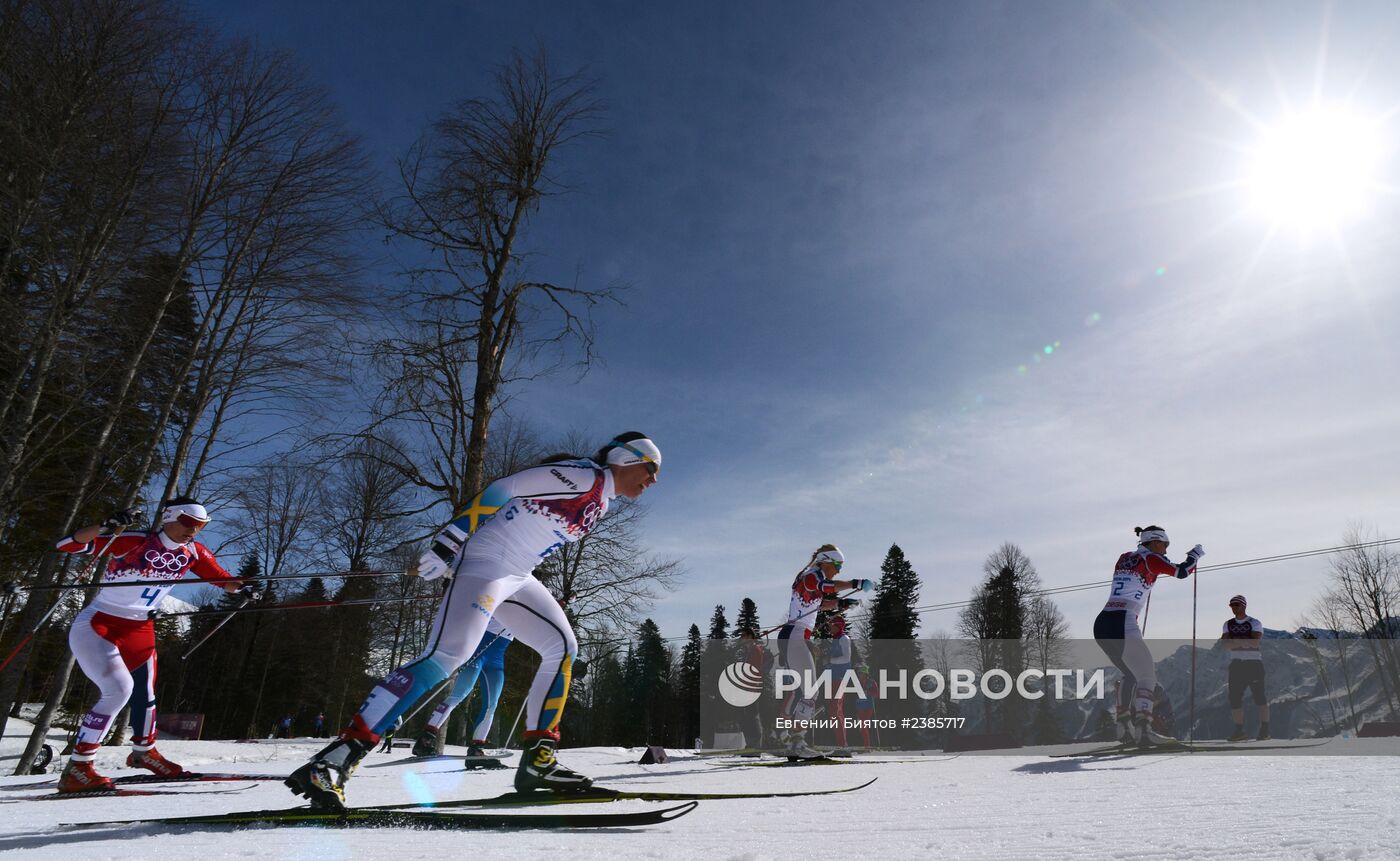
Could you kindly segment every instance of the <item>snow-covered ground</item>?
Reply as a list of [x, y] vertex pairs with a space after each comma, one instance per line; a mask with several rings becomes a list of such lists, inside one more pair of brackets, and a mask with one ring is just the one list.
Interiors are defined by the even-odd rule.
[[[687, 791], [792, 790], [849, 786], [878, 776], [877, 783], [857, 793], [823, 797], [702, 802], [694, 812], [668, 825], [601, 831], [424, 832], [395, 829], [340, 831], [310, 828], [265, 828], [243, 831], [133, 827], [70, 831], [62, 823], [288, 807], [298, 800], [271, 780], [232, 794], [21, 802], [40, 791], [5, 788], [36, 778], [0, 777], [0, 852], [33, 859], [208, 861], [249, 858], [406, 860], [419, 858], [660, 859], [911, 859], [932, 858], [1039, 859], [1400, 859], [1400, 760], [1398, 756], [1161, 755], [1097, 759], [1051, 759], [1042, 752], [944, 758], [940, 753], [912, 763], [875, 762], [798, 768], [724, 768], [721, 759], [674, 751], [671, 764], [638, 766], [639, 749], [565, 749], [560, 759], [609, 786]], [[348, 786], [352, 803], [374, 804], [417, 800], [425, 791], [442, 798], [488, 796], [509, 790], [512, 771], [462, 772], [449, 760], [414, 766], [390, 764], [407, 753], [371, 754]], [[160, 749], [189, 769], [281, 774], [297, 766], [320, 742], [297, 739], [251, 743], [163, 741]], [[28, 726], [12, 719], [0, 749], [0, 773], [10, 773]], [[1384, 741], [1336, 739], [1327, 746], [1348, 754], [1395, 745]], [[124, 749], [106, 748], [99, 758], [100, 769], [111, 775], [123, 774]], [[591, 812], [654, 808], [645, 801], [587, 805]], [[242, 783], [166, 785], [184, 791]], [[549, 808], [566, 816], [584, 807]]]

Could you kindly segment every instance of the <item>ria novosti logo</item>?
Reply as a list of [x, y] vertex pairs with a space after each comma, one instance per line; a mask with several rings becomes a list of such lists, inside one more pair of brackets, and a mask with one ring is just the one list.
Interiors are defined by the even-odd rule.
[[745, 661], [740, 661], [727, 666], [719, 677], [718, 686], [722, 699], [731, 706], [738, 708], [745, 708], [757, 703], [762, 693], [762, 675], [760, 669]]

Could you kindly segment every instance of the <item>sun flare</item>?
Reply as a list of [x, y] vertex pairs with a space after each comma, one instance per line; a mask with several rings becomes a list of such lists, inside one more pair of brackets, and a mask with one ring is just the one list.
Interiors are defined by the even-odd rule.
[[1317, 108], [1290, 116], [1274, 126], [1264, 129], [1256, 147], [1251, 151], [1249, 184], [1254, 210], [1279, 226], [1290, 225], [1299, 229], [1336, 228], [1365, 214], [1377, 193], [1377, 172], [1382, 158], [1382, 137], [1378, 123], [1345, 110]]

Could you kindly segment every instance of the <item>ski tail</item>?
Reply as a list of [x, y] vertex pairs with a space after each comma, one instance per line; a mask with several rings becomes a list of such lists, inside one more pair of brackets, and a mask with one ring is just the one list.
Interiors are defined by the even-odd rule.
[[171, 789], [167, 790], [155, 789], [126, 789], [122, 788], [100, 789], [78, 792], [55, 792], [42, 795], [8, 799], [0, 801], [0, 805], [31, 801], [52, 801], [75, 800], [87, 798], [166, 796], [183, 796], [213, 794], [227, 794], [245, 791], [258, 784], [242, 787], [228, 787], [182, 790]]

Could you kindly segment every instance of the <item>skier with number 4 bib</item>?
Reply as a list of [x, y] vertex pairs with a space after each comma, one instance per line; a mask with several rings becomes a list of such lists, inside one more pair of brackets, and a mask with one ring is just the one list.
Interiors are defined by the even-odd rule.
[[1195, 572], [1197, 561], [1205, 555], [1199, 543], [1191, 549], [1182, 563], [1172, 563], [1165, 554], [1170, 542], [1165, 531], [1159, 526], [1135, 527], [1140, 542], [1136, 550], [1121, 554], [1115, 566], [1110, 598], [1094, 622], [1094, 638], [1123, 676], [1118, 703], [1118, 737], [1121, 742], [1146, 747], [1174, 743], [1173, 739], [1156, 734], [1151, 727], [1156, 682], [1154, 664], [1138, 623], [1138, 615], [1158, 577], [1169, 576], [1183, 579]]
[[111, 556], [100, 582], [104, 584], [131, 581], [169, 581], [158, 585], [101, 588], [96, 599], [75, 618], [69, 633], [69, 646], [81, 670], [100, 689], [100, 699], [82, 720], [74, 752], [59, 780], [58, 792], [90, 792], [114, 789], [112, 780], [95, 772], [93, 761], [113, 718], [124, 706], [129, 704], [133, 749], [125, 764], [146, 769], [163, 778], [183, 775], [184, 768], [164, 758], [156, 749], [155, 632], [151, 616], [163, 598], [188, 572], [255, 600], [260, 596], [260, 586], [254, 582], [244, 583], [225, 570], [208, 548], [192, 539], [211, 519], [205, 508], [191, 497], [171, 498], [162, 512], [159, 530], [127, 530], [141, 514], [138, 508], [117, 512], [99, 524], [83, 527], [56, 544], [61, 552]]
[[592, 785], [589, 779], [562, 766], [555, 758], [561, 717], [569, 692], [577, 646], [573, 630], [560, 604], [531, 572], [558, 548], [583, 538], [606, 513], [613, 497], [637, 498], [656, 481], [662, 459], [658, 447], [643, 434], [632, 432], [615, 437], [590, 458], [560, 457], [494, 481], [437, 534], [415, 572], [426, 579], [449, 576], [424, 653], [378, 682], [340, 737], [287, 778], [286, 785], [321, 809], [344, 810], [344, 784], [359, 762], [397, 718], [474, 655], [493, 617], [542, 658], [527, 698], [525, 745], [514, 781], [517, 790], [580, 790]]

